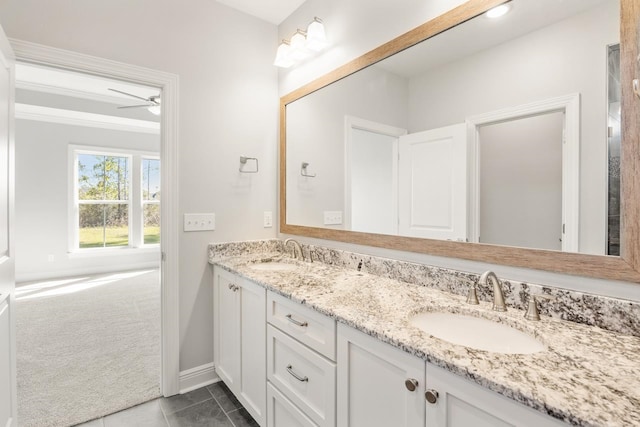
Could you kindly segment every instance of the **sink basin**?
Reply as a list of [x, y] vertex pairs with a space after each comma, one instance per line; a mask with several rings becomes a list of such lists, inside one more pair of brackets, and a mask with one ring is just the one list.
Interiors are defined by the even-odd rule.
[[285, 263], [281, 262], [261, 262], [263, 263], [258, 263], [250, 265], [249, 268], [258, 271], [292, 271], [298, 268], [298, 266], [294, 264]]
[[431, 312], [416, 315], [409, 320], [412, 325], [437, 338], [456, 344], [476, 349], [505, 354], [530, 354], [546, 350], [545, 346], [532, 336], [506, 325], [482, 318], [453, 313]]

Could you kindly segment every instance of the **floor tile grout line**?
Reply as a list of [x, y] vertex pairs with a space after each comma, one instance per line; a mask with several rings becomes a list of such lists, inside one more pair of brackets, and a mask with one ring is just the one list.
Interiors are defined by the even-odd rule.
[[[191, 404], [190, 405], [173, 412], [169, 414], [165, 414], [164, 410], [163, 409], [163, 414], [166, 416], [175, 414], [183, 411], [199, 404], [201, 404], [210, 400], [215, 400], [212, 395], [212, 397], [195, 403]], [[161, 408], [162, 410], [162, 405]]]

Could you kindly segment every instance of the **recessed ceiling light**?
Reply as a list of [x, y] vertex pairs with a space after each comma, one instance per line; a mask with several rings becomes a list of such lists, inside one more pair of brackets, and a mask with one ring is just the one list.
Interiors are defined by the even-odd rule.
[[510, 3], [506, 3], [493, 8], [486, 12], [486, 16], [489, 18], [497, 18], [502, 16], [509, 12], [510, 8]]

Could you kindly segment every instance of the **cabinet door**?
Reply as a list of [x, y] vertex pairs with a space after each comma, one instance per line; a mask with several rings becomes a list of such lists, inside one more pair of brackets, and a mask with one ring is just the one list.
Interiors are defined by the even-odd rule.
[[216, 372], [229, 388], [235, 392], [240, 388], [241, 353], [240, 316], [240, 279], [225, 270], [214, 268], [214, 361]]
[[[424, 361], [400, 350], [344, 325], [338, 324], [337, 358], [337, 427], [424, 427], [425, 413], [424, 389], [425, 367]], [[408, 380], [414, 380], [417, 384], [414, 391], [410, 391], [404, 383]]]
[[427, 363], [426, 368], [427, 390], [437, 392], [438, 397], [435, 403], [426, 403], [426, 427], [437, 427], [441, 426], [454, 427], [502, 427], [506, 426], [531, 427], [543, 427], [566, 426], [566, 424], [540, 412], [527, 407], [429, 363]]
[[319, 427], [308, 418], [305, 414], [292, 403], [269, 382], [267, 386], [268, 414], [268, 420], [267, 427]]
[[246, 280], [241, 282], [240, 297], [241, 351], [240, 364], [241, 378], [238, 398], [246, 409], [261, 426], [266, 425], [266, 295], [266, 289], [256, 284]]

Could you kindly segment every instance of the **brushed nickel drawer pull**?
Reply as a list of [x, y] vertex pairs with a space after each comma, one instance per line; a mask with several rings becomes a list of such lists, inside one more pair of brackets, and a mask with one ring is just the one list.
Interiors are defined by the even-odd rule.
[[232, 283], [231, 282], [228, 286], [230, 290], [232, 290], [234, 292], [238, 291], [239, 287], [236, 285]]
[[307, 382], [309, 381], [308, 377], [302, 377], [295, 373], [292, 368], [292, 365], [288, 365], [286, 368], [290, 375], [294, 376], [293, 377], [299, 381], [303, 382]]
[[294, 319], [293, 319], [291, 314], [287, 314], [286, 317], [289, 321], [298, 326], [303, 327], [307, 327], [308, 325], [307, 321], [301, 322]]

